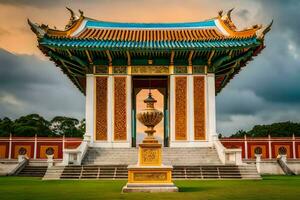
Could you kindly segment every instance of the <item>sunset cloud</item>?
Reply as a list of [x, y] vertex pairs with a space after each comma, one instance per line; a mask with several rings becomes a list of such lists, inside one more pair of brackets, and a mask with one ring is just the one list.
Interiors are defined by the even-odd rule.
[[[47, 117], [58, 115], [73, 116], [79, 118], [84, 118], [84, 96], [77, 90], [63, 73], [38, 50], [35, 36], [30, 30], [26, 22], [27, 18], [38, 23], [44, 23], [62, 30], [70, 17], [64, 6], [72, 7], [76, 13], [79, 8], [83, 10], [86, 16], [101, 20], [128, 22], [173, 22], [198, 21], [217, 16], [218, 10], [225, 10], [235, 7], [232, 17], [234, 21], [240, 29], [257, 24], [267, 25], [274, 18], [274, 22], [271, 32], [267, 35], [265, 43], [266, 47], [260, 55], [254, 58], [226, 87], [217, 97], [217, 124], [218, 132], [228, 135], [240, 129], [247, 129], [256, 124], [260, 124], [291, 120], [300, 122], [300, 81], [299, 77], [300, 71], [300, 22], [300, 1], [296, 0], [229, 0], [225, 1], [219, 0], [154, 0], [150, 1], [142, 0], [92, 0], [88, 1], [74, 0], [59, 0], [55, 1], [33, 0], [0, 0], [0, 60], [0, 100], [0, 117], [8, 116], [13, 118], [29, 113], [36, 112]], [[13, 102], [24, 105], [22, 109], [14, 109]], [[6, 99], [13, 99], [10, 105]]]

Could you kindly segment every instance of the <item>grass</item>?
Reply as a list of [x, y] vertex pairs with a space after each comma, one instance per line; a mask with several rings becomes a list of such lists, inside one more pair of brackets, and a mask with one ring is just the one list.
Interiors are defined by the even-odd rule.
[[66, 200], [73, 199], [71, 200], [83, 199], [87, 200], [92, 199], [140, 199], [145, 200], [149, 199], [153, 200], [164, 199], [186, 199], [190, 200], [195, 199], [207, 199], [211, 200], [216, 199], [229, 200], [252, 199], [258, 200], [263, 199], [279, 200], [298, 199], [300, 198], [300, 176], [289, 177], [287, 176], [264, 176], [262, 180], [255, 181], [253, 180], [209, 180], [205, 181], [199, 180], [190, 181], [186, 180], [179, 180], [174, 182], [180, 189], [180, 193], [141, 193], [121, 194], [121, 189], [126, 183], [126, 181], [55, 181], [43, 181], [38, 178], [10, 177], [0, 177], [0, 199], [7, 200], [11, 199], [16, 200], [20, 199], [25, 200], [32, 200], [36, 199], [43, 200]]

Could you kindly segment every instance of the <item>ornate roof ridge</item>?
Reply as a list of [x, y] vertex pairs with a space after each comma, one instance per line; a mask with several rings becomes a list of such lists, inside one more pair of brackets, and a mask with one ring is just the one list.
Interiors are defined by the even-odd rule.
[[[255, 25], [249, 28], [242, 30], [238, 30], [234, 24], [231, 19], [231, 14], [234, 9], [230, 9], [224, 16], [223, 11], [219, 11], [219, 15], [216, 17], [200, 21], [184, 22], [146, 22], [148, 23], [140, 22], [122, 22], [106, 21], [98, 20], [87, 17], [84, 16], [83, 12], [79, 9], [80, 16], [76, 15], [70, 8], [67, 8], [71, 15], [70, 18], [69, 23], [66, 25], [65, 30], [58, 30], [49, 28], [47, 25], [39, 25], [28, 21], [29, 25], [30, 25], [32, 30], [36, 33], [38, 37], [42, 37], [45, 35], [51, 36], [68, 37], [72, 38], [83, 32], [83, 31], [87, 29], [120, 30], [131, 30], [146, 31], [165, 30], [169, 31], [176, 30], [184, 30], [215, 29], [219, 32], [226, 37], [241, 38], [246, 38], [258, 36], [257, 35], [258, 30], [262, 28], [262, 25]], [[266, 33], [271, 28], [268, 25], [261, 33], [258, 37], [262, 39]]]

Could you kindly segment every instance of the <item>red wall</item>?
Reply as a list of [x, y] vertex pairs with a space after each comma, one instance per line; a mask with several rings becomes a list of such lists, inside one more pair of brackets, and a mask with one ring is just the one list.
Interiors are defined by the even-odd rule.
[[[266, 137], [264, 138], [224, 138], [220, 139], [221, 142], [225, 147], [230, 148], [241, 148], [242, 150], [242, 157], [245, 158], [251, 159], [255, 159], [255, 155], [254, 150], [257, 146], [258, 147], [262, 148], [263, 152], [262, 153], [262, 159], [268, 159], [270, 158], [269, 151], [270, 153], [269, 144], [270, 142], [271, 146], [271, 158], [274, 159], [277, 157], [278, 153], [278, 149], [281, 147], [285, 147], [287, 150], [287, 157], [291, 159], [294, 158], [300, 159], [300, 138], [285, 137], [277, 138]], [[245, 143], [247, 143], [247, 158], [245, 154], [246, 153], [245, 148], [245, 147]], [[294, 147], [295, 149], [295, 158], [294, 155]], [[295, 147], [293, 146], [293, 142], [295, 143]]]
[[[9, 150], [10, 138], [11, 140], [11, 158], [16, 158], [18, 153], [18, 148], [22, 147], [26, 147], [28, 150], [28, 155], [30, 158], [34, 158], [34, 154], [35, 142], [37, 147], [36, 152], [36, 159], [45, 159], [45, 149], [49, 147], [53, 147], [57, 151], [55, 155], [55, 159], [62, 159], [63, 155], [63, 145], [65, 149], [73, 149], [78, 147], [81, 143], [82, 139], [80, 138], [62, 138], [24, 137], [0, 138], [0, 158], [9, 158]], [[294, 147], [295, 149], [295, 158], [300, 159], [300, 138], [288, 138], [284, 137], [280, 138], [267, 138], [223, 138], [220, 140], [226, 148], [242, 148], [242, 157], [246, 158], [245, 151], [245, 144], [247, 141], [247, 159], [254, 159], [254, 149], [257, 147], [261, 147], [263, 150], [262, 158], [267, 159], [270, 157], [269, 152], [269, 143], [271, 143], [271, 158], [275, 159], [278, 154], [278, 147], [284, 146], [287, 150], [287, 154], [288, 158], [294, 158]], [[295, 147], [292, 145], [295, 144]]]
[[[33, 137], [17, 137], [5, 138], [0, 137], [0, 159], [2, 158], [9, 158], [9, 147], [11, 142], [11, 158], [13, 159], [17, 159], [18, 151], [21, 147], [25, 148], [27, 151], [27, 156], [30, 158], [34, 158], [34, 155], [38, 159], [46, 159], [45, 152], [46, 148], [52, 147], [54, 150], [54, 158], [57, 159], [62, 159], [63, 155], [63, 145], [65, 149], [72, 148], [77, 148], [81, 143], [82, 139], [80, 138], [62, 138]], [[36, 145], [36, 156], [35, 154], [34, 148], [35, 150], [35, 143]]]

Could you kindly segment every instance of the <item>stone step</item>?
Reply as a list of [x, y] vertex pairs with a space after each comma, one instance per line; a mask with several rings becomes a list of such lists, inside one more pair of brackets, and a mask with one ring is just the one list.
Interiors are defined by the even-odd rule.
[[35, 166], [27, 165], [23, 170], [19, 172], [18, 176], [22, 176], [35, 177], [43, 177], [45, 174], [47, 170], [47, 166]]
[[[247, 171], [248, 168], [253, 168], [253, 166], [244, 166], [242, 167], [244, 171], [242, 173], [239, 169], [239, 166], [226, 165], [196, 166], [188, 166], [174, 166], [174, 171], [173, 169], [172, 175], [174, 179], [255, 179], [261, 179], [260, 175], [254, 170]], [[127, 179], [128, 175], [127, 166], [104, 166], [100, 165], [88, 166], [82, 165], [84, 166], [67, 166], [61, 174], [60, 179], [104, 179], [110, 180], [121, 179]], [[94, 169], [90, 171], [86, 171], [86, 168]], [[69, 172], [68, 168], [72, 169], [74, 171]], [[73, 172], [76, 171], [76, 173]]]
[[[221, 164], [217, 153], [215, 149], [211, 148], [163, 148], [162, 151], [163, 163], [167, 165], [181, 165], [185, 164], [190, 165]], [[97, 148], [89, 148], [83, 162], [84, 165], [106, 165], [119, 164], [117, 165], [124, 164], [122, 165], [136, 164], [138, 160], [137, 161], [138, 155], [138, 148]]]

